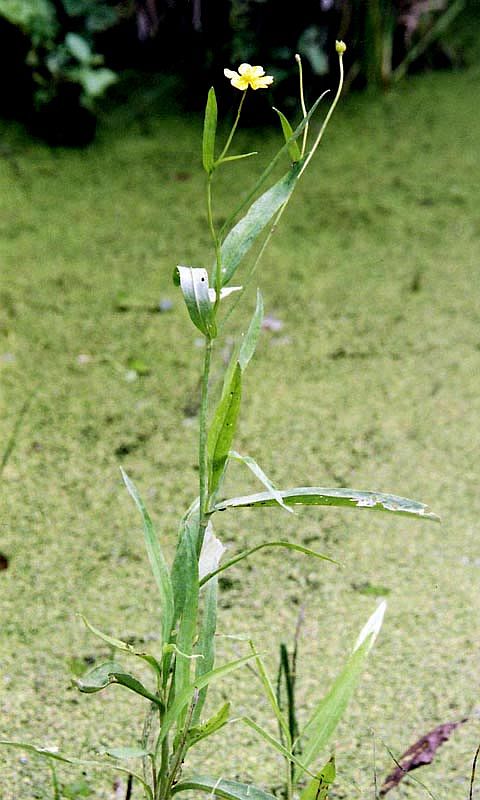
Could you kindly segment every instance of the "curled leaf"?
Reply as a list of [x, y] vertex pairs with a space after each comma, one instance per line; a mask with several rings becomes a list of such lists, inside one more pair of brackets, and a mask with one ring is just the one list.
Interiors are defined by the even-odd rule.
[[193, 323], [204, 335], [214, 339], [217, 334], [216, 325], [213, 312], [214, 307], [210, 298], [208, 273], [205, 269], [182, 266], [178, 266], [174, 272], [174, 284], [180, 285], [187, 308], [188, 312]]

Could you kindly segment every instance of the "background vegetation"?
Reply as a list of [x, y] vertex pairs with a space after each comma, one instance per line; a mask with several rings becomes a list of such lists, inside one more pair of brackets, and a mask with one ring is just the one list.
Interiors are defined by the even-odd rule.
[[[348, 42], [346, 88], [386, 87], [406, 73], [432, 69], [457, 67], [474, 62], [478, 49], [479, 8], [475, 0], [326, 0], [313, 4], [308, 0], [298, 0], [294, 7], [271, 0], [229, 0], [223, 3], [199, 0], [190, 3], [173, 0], [9, 0], [0, 0], [0, 63], [5, 79], [0, 88], [0, 114], [22, 119], [33, 132], [55, 145], [84, 145], [93, 139], [106, 91], [118, 103], [126, 96], [129, 103], [140, 86], [171, 74], [176, 77], [178, 94], [188, 109], [202, 109], [206, 91], [225, 65], [236, 66], [243, 61], [266, 64], [275, 77], [275, 102], [292, 106], [298, 93], [294, 57], [298, 51], [303, 57], [306, 81], [312, 101], [331, 83], [330, 74], [336, 65], [334, 42], [339, 37]], [[260, 113], [267, 122], [272, 98], [267, 92], [255, 112], [257, 124]], [[132, 72], [137, 75], [137, 82], [125, 81]], [[111, 88], [120, 79], [124, 88]]]

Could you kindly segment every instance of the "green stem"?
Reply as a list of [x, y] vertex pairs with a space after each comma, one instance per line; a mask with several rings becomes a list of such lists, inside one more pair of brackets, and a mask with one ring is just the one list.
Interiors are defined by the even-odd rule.
[[226, 155], [229, 149], [231, 144], [238, 125], [243, 105], [246, 95], [247, 90], [245, 90], [242, 95], [237, 112], [236, 118], [233, 125], [224, 148], [221, 154], [216, 161], [216, 166], [220, 163]]
[[319, 145], [340, 97], [342, 91], [344, 79], [343, 54], [339, 52], [339, 61], [340, 73], [339, 82], [336, 94], [311, 150], [305, 160], [299, 172], [298, 179], [299, 179], [307, 167], [314, 155]]
[[199, 427], [199, 492], [200, 500], [199, 529], [197, 543], [197, 553], [200, 554], [206, 527], [208, 523], [208, 474], [209, 470], [208, 459], [208, 431], [207, 427], [208, 405], [208, 393], [212, 346], [212, 338], [206, 337], [205, 349], [204, 366], [202, 378], [201, 399]]
[[301, 58], [299, 54], [296, 54], [295, 58], [298, 64], [299, 72], [299, 80], [300, 100], [303, 116], [306, 121], [302, 139], [301, 155], [302, 159], [305, 153], [308, 134], [308, 128], [307, 111], [304, 97], [303, 76], [303, 70]]

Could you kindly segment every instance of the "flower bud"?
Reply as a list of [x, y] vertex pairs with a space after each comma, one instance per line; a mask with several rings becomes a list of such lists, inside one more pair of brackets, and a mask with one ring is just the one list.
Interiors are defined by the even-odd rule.
[[336, 47], [336, 51], [339, 55], [343, 55], [347, 48], [346, 49], [346, 44], [341, 40], [337, 40], [335, 45]]

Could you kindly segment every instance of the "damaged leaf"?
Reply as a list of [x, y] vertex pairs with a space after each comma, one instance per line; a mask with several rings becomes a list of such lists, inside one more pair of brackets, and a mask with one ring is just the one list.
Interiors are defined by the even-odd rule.
[[379, 793], [381, 797], [385, 796], [387, 792], [398, 785], [405, 775], [413, 770], [432, 762], [439, 747], [448, 740], [455, 729], [468, 720], [466, 718], [457, 722], [441, 724], [420, 738], [409, 748], [405, 751], [396, 763], [396, 769], [387, 777], [382, 786]]

